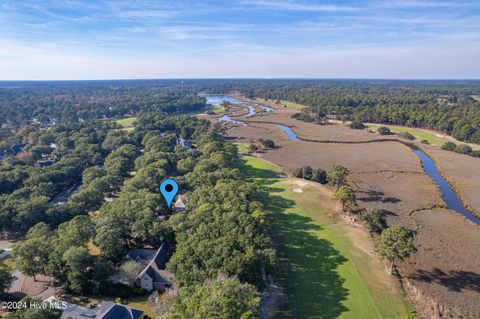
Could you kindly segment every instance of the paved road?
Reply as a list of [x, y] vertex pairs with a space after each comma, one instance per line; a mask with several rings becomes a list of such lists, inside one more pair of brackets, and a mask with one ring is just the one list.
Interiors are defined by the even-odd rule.
[[[17, 270], [12, 270], [12, 275], [16, 278], [12, 284], [9, 290], [10, 293], [20, 293], [23, 283], [25, 277], [22, 273]], [[12, 243], [8, 241], [0, 241], [0, 249], [6, 250], [10, 250], [13, 243]]]
[[[16, 278], [12, 284], [9, 290], [10, 293], [15, 293], [20, 294], [25, 279], [25, 275], [21, 273], [21, 272], [17, 270], [13, 270], [12, 275]], [[46, 290], [39, 294], [33, 297], [41, 299], [45, 299], [54, 295], [55, 291], [56, 290], [52, 287], [48, 287]], [[12, 243], [8, 241], [0, 241], [0, 249], [7, 250], [11, 250]]]

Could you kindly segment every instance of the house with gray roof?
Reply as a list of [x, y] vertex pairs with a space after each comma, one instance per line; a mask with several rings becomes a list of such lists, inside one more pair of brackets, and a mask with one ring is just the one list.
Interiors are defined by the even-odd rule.
[[157, 290], [162, 291], [171, 286], [171, 282], [167, 278], [168, 276], [165, 270], [167, 261], [170, 256], [170, 250], [168, 245], [162, 244], [157, 250], [151, 249], [134, 249], [129, 252], [126, 259], [135, 261], [145, 266], [145, 267], [140, 273], [135, 281], [135, 285], [148, 291]]
[[133, 308], [128, 307], [124, 305], [118, 304], [111, 302], [103, 301], [100, 306], [99, 312], [96, 318], [99, 319], [138, 319], [143, 317], [143, 311]]
[[173, 212], [174, 214], [184, 212], [186, 208], [187, 202], [187, 200], [184, 195], [180, 194], [182, 195], [178, 195], [173, 207]]
[[63, 311], [61, 319], [138, 319], [143, 318], [143, 311], [120, 304], [108, 301], [104, 301], [98, 306], [89, 308], [58, 300], [54, 298], [51, 298], [44, 301], [50, 303], [57, 307], [62, 306]]

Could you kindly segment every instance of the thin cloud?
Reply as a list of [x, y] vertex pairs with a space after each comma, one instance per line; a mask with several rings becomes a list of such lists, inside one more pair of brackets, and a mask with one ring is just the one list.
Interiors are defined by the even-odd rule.
[[15, 1], [11, 0], [0, 0], [0, 18], [3, 26], [0, 30], [0, 77], [4, 79], [23, 78], [73, 79], [78, 78], [202, 77], [273, 76], [320, 77], [324, 76], [353, 77], [385, 76], [396, 77], [441, 77], [442, 71], [445, 77], [478, 77], [480, 73], [477, 55], [480, 51], [480, 11], [475, 8], [480, 2], [458, 3], [451, 0], [413, 0], [380, 2], [376, 0], [354, 1], [286, 0], [235, 0], [231, 2], [209, 1], [100, 0], [93, 2], [74, 0]]
[[411, 0], [395, 0], [391, 1], [377, 2], [374, 7], [385, 8], [425, 8], [458, 7], [463, 7], [478, 6], [480, 5], [473, 2], [447, 1], [433, 1]]
[[355, 11], [359, 9], [358, 7], [337, 5], [327, 5], [329, 4], [321, 5], [309, 3], [287, 1], [263, 0], [246, 0], [244, 1], [240, 1], [241, 4], [246, 5], [252, 5], [272, 9], [290, 11], [296, 11], [319, 12], [347, 11]]

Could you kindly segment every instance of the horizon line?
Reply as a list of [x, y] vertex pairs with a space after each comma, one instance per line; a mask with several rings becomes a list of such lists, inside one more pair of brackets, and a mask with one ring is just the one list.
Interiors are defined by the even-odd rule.
[[374, 80], [393, 81], [397, 80], [408, 81], [480, 81], [480, 77], [476, 78], [427, 78], [385, 77], [172, 77], [160, 78], [154, 77], [156, 78], [102, 78], [94, 79], [96, 78], [88, 79], [0, 79], [0, 82], [80, 82], [109, 81], [151, 81], [186, 80]]

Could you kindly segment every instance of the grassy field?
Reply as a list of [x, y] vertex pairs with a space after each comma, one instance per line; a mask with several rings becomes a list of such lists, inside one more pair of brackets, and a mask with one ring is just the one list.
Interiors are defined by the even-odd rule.
[[375, 130], [382, 126], [387, 127], [393, 132], [399, 133], [400, 132], [407, 132], [411, 134], [420, 140], [426, 140], [430, 143], [440, 147], [446, 142], [451, 141], [446, 137], [442, 137], [432, 132], [430, 132], [420, 129], [406, 127], [402, 127], [387, 125], [368, 124], [368, 127]]
[[184, 113], [187, 115], [196, 116], [204, 115], [208, 115], [205, 113], [208, 111], [213, 111], [216, 115], [225, 111], [225, 108], [221, 105], [207, 105], [207, 106], [201, 109], [196, 111]]
[[282, 171], [280, 167], [261, 159], [252, 157], [242, 157], [241, 169], [269, 195], [265, 200], [267, 208], [272, 214], [276, 240], [282, 262], [278, 281], [286, 288], [288, 302], [283, 313], [287, 318], [401, 318], [406, 316], [406, 309], [395, 281], [385, 273], [383, 266], [377, 256], [372, 253], [370, 240], [365, 231], [334, 222], [330, 216], [335, 209], [329, 190], [318, 184], [310, 183], [297, 179], [276, 177]]
[[300, 110], [306, 107], [306, 106], [296, 103], [284, 100], [281, 100], [281, 104], [286, 106], [288, 108], [295, 110]]
[[132, 124], [139, 118], [135, 117], [127, 117], [129, 118], [118, 119], [113, 121], [121, 126], [122, 126], [123, 130], [130, 131], [134, 129], [134, 125]]
[[[448, 137], [443, 134], [432, 131], [427, 129], [406, 127], [393, 125], [375, 124], [369, 123], [364, 124], [370, 129], [376, 131], [380, 127], [385, 127], [389, 128], [393, 132], [398, 133], [403, 132], [407, 132], [413, 135], [419, 140], [427, 140], [430, 144], [435, 145], [440, 147], [446, 142], [451, 141], [449, 142], [460, 143], [470, 145], [474, 149], [480, 149], [480, 145], [473, 144], [456, 141], [452, 138]], [[333, 124], [348, 125], [351, 123], [349, 122], [344, 122], [337, 120], [329, 120], [329, 123]]]
[[280, 107], [280, 108], [284, 106], [290, 109], [297, 110], [297, 111], [302, 109], [306, 107], [306, 106], [296, 103], [284, 100], [280, 100], [281, 104], [276, 104], [274, 100], [270, 100], [266, 101], [265, 100], [260, 98], [252, 99], [243, 98], [243, 99], [251, 102], [269, 105], [269, 106]]
[[128, 117], [130, 118], [126, 118], [115, 120], [115, 122], [125, 128], [127, 127], [131, 127], [133, 124], [137, 119], [137, 117]]
[[246, 154], [248, 151], [248, 145], [247, 143], [235, 142], [237, 143], [233, 143], [237, 146], [238, 150], [238, 152], [242, 154]]

